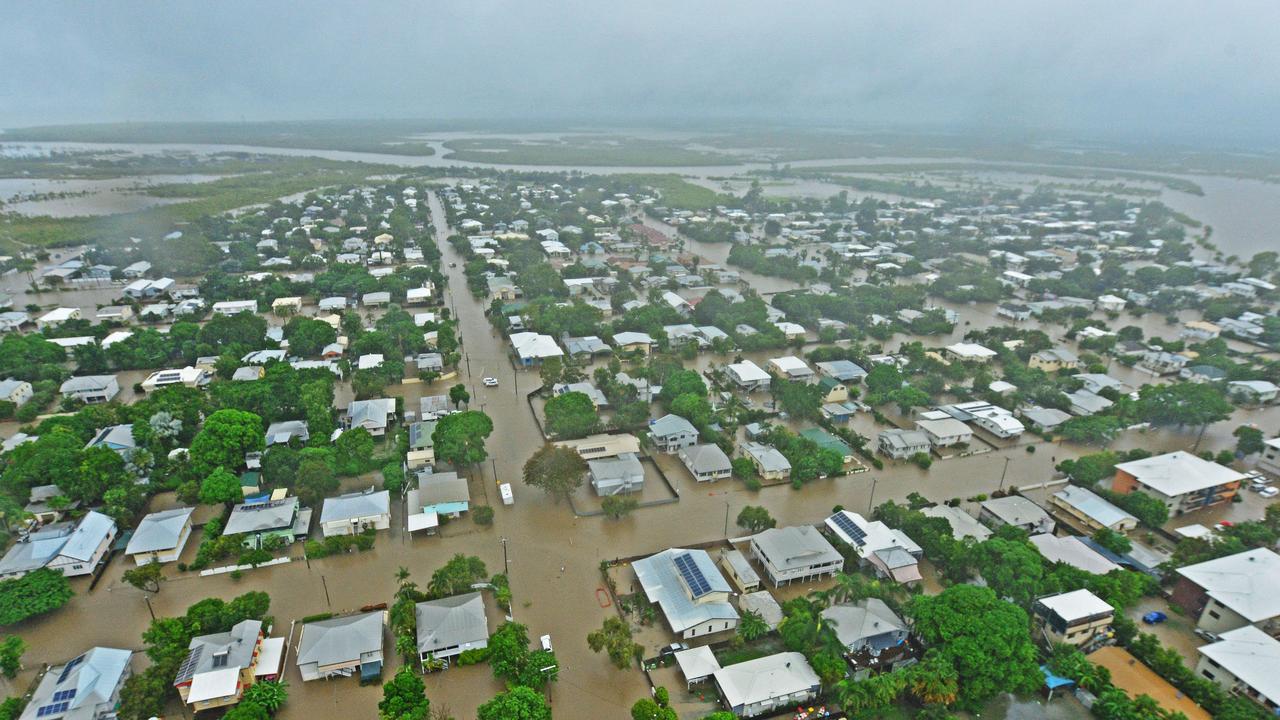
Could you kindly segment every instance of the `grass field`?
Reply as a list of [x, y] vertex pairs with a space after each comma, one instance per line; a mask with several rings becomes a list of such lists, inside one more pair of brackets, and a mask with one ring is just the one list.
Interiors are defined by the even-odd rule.
[[799, 174], [857, 173], [866, 174], [893, 174], [939, 172], [1001, 172], [1036, 175], [1076, 180], [1144, 182], [1161, 185], [1170, 189], [1196, 195], [1205, 194], [1200, 185], [1188, 179], [1166, 175], [1129, 171], [1093, 168], [1003, 163], [952, 162], [914, 162], [910, 163], [877, 163], [838, 165], [794, 171]]
[[620, 174], [612, 177], [648, 186], [656, 190], [661, 196], [663, 204], [673, 209], [690, 210], [700, 210], [714, 207], [718, 204], [732, 204], [738, 199], [731, 195], [726, 195], [688, 181], [675, 174], [658, 174]]

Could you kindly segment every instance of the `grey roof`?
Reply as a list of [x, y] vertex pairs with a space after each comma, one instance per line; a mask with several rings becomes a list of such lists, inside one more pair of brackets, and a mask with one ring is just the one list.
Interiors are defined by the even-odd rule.
[[1210, 597], [1253, 623], [1280, 616], [1280, 555], [1266, 548], [1259, 548], [1181, 568], [1177, 572], [1206, 591]]
[[672, 414], [668, 414], [650, 422], [649, 427], [650, 435], [656, 437], [668, 437], [686, 434], [697, 434], [696, 428], [686, 419], [680, 416]]
[[769, 559], [772, 564], [780, 570], [787, 570], [822, 565], [843, 560], [843, 556], [812, 526], [789, 526], [782, 528], [771, 528], [752, 536], [751, 542], [759, 547]]
[[[246, 619], [233, 626], [230, 631], [194, 637], [189, 644], [189, 651], [174, 680], [174, 686], [189, 681], [195, 676], [208, 671], [228, 667], [243, 668], [248, 666], [252, 660], [259, 636], [262, 631], [262, 622], [258, 620]], [[223, 655], [227, 658], [225, 662], [214, 659]]]
[[783, 652], [727, 666], [717, 671], [713, 675], [729, 707], [744, 707], [811, 690], [815, 691], [821, 686], [821, 681], [802, 654], [797, 652]]
[[126, 450], [136, 448], [136, 443], [133, 437], [133, 424], [122, 424], [101, 428], [86, 447], [104, 446], [114, 450]]
[[767, 589], [745, 594], [738, 597], [738, 608], [744, 613], [750, 611], [758, 613], [771, 630], [775, 630], [784, 618], [784, 614], [780, 604]]
[[569, 337], [564, 339], [564, 345], [570, 355], [587, 354], [608, 353], [613, 350], [597, 336], [585, 336], [583, 337]]
[[375, 491], [371, 487], [369, 490], [350, 493], [325, 499], [322, 506], [321, 523], [358, 519], [390, 514], [389, 490]]
[[239, 504], [234, 507], [223, 530], [223, 535], [279, 530], [293, 526], [299, 503], [298, 497], [290, 497], [268, 503]]
[[483, 598], [478, 591], [419, 603], [415, 607], [417, 646], [420, 654], [455, 646], [486, 641], [489, 635]]
[[102, 390], [109, 386], [110, 383], [116, 380], [116, 376], [112, 375], [90, 375], [69, 378], [60, 387], [60, 393], [86, 392]]
[[418, 474], [417, 505], [428, 506], [444, 503], [461, 502], [469, 502], [470, 498], [469, 489], [466, 479], [458, 476], [457, 472], [448, 472], [434, 473], [422, 472]]
[[753, 442], [742, 443], [742, 451], [754, 458], [764, 472], [775, 472], [788, 471], [792, 468], [788, 459], [779, 451], [771, 446]]
[[878, 436], [878, 443], [883, 444], [887, 442], [889, 446], [896, 449], [925, 446], [929, 446], [930, 442], [927, 434], [920, 430], [889, 429], [880, 432]]
[[848, 360], [837, 360], [817, 363], [815, 364], [822, 372], [831, 377], [843, 382], [853, 380], [867, 375], [867, 371], [862, 368], [858, 365]]
[[292, 437], [297, 437], [303, 442], [307, 442], [309, 438], [309, 430], [306, 422], [301, 420], [291, 420], [272, 423], [268, 426], [266, 433], [266, 444], [269, 445], [289, 442]]
[[184, 527], [192, 515], [194, 508], [178, 508], [147, 514], [140, 522], [127, 545], [126, 554], [133, 554], [168, 550], [176, 548]]
[[90, 510], [77, 524], [67, 522], [48, 525], [31, 534], [27, 540], [15, 543], [0, 561], [0, 575], [24, 573], [42, 568], [59, 556], [65, 556], [73, 560], [88, 561], [107, 536], [115, 530], [115, 522], [108, 517]]
[[602, 482], [612, 480], [623, 480], [644, 474], [643, 466], [635, 453], [621, 453], [612, 457], [596, 459], [588, 461], [589, 472], [595, 480]]
[[674, 560], [677, 555], [688, 554], [707, 581], [712, 593], [728, 593], [732, 590], [705, 550], [690, 550], [671, 548], [649, 557], [634, 561], [632, 566], [649, 601], [659, 605], [672, 629], [678, 633], [711, 620], [723, 619], [736, 621], [739, 613], [726, 601], [709, 601], [695, 602], [682, 580]]
[[1071, 418], [1070, 414], [1061, 410], [1054, 408], [1031, 407], [1023, 410], [1022, 415], [1034, 424], [1047, 429], [1055, 428]]
[[381, 655], [383, 648], [383, 610], [312, 622], [304, 625], [298, 649], [297, 662], [299, 666], [315, 663], [318, 667], [357, 661], [371, 654]]
[[1037, 524], [1049, 519], [1048, 514], [1034, 502], [1020, 495], [1012, 495], [1000, 498], [992, 498], [982, 502], [981, 507], [1007, 524], [1018, 526], [1030, 523]]
[[700, 444], [687, 447], [681, 451], [682, 457], [686, 459], [686, 465], [693, 473], [700, 474], [731, 469], [731, 461], [719, 446], [712, 444]]
[[1110, 527], [1119, 522], [1129, 520], [1136, 522], [1136, 518], [1088, 489], [1072, 485], [1067, 485], [1061, 490], [1053, 494], [1054, 497], [1074, 508], [1103, 526]]
[[425, 421], [416, 422], [409, 425], [409, 449], [418, 450], [434, 447], [433, 433], [436, 427], [437, 421], [431, 420], [423, 420]]
[[906, 624], [879, 598], [867, 598], [855, 604], [836, 604], [822, 611], [822, 617], [834, 622], [836, 635], [844, 646], [851, 647], [863, 641], [885, 633], [906, 630]]
[[30, 385], [25, 381], [18, 380], [10, 378], [0, 381], [0, 398], [8, 397], [13, 394], [14, 391], [25, 385]]
[[21, 720], [34, 720], [41, 710], [54, 702], [55, 694], [69, 704], [62, 713], [47, 713], [40, 718], [56, 718], [60, 720], [95, 720], [113, 709], [115, 695], [129, 669], [132, 651], [123, 649], [95, 647], [65, 664], [52, 666], [43, 677], [21, 716]]
[[374, 427], [385, 427], [389, 416], [395, 415], [395, 403], [394, 399], [379, 398], [375, 399], [353, 401], [349, 406], [347, 412], [351, 427], [363, 426], [366, 422], [372, 423]]

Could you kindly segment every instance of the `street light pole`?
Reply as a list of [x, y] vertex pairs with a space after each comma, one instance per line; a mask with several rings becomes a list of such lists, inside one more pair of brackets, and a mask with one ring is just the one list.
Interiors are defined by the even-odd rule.
[[1006, 476], [1008, 467], [1011, 460], [1011, 457], [1006, 457], [1005, 460], [1004, 469], [1003, 469], [998, 489], [1002, 491]]
[[507, 574], [509, 580], [509, 566], [507, 550], [508, 539], [504, 537], [500, 537], [499, 541], [503, 548], [504, 568], [504, 574]]
[[725, 522], [724, 533], [727, 539], [728, 535], [728, 527], [730, 511], [730, 502], [726, 499], [726, 505]]
[[152, 620], [155, 621], [156, 617], [150, 601], [150, 596], [145, 594], [144, 595], [144, 599], [148, 608], [149, 613]]
[[875, 491], [878, 481], [877, 477], [873, 476], [872, 479], [873, 483], [868, 503], [868, 517], [872, 512]]

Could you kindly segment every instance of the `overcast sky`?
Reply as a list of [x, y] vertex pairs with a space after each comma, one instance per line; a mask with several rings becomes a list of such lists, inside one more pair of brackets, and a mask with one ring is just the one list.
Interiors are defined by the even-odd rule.
[[723, 2], [498, 0], [323, 2], [32, 2], [1, 0], [0, 29], [0, 126], [108, 121], [357, 118], [556, 118], [629, 122], [730, 119], [854, 124], [1008, 126], [1102, 135], [1179, 137], [1280, 145], [1280, 3], [1189, 0], [1057, 2], [916, 2], [735, 0]]

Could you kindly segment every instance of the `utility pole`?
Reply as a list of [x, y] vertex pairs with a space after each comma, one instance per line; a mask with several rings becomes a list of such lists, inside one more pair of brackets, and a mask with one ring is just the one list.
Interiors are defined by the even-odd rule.
[[144, 593], [144, 599], [148, 608], [149, 613], [152, 620], [155, 621], [156, 617], [150, 601], [150, 596]]
[[727, 539], [728, 535], [728, 527], [730, 511], [730, 503], [727, 499], [726, 501], [725, 524], [724, 533]]
[[324, 575], [321, 576], [322, 584], [326, 598], [326, 603], [329, 608], [332, 609], [330, 596], [327, 587], [327, 583]]
[[503, 548], [504, 568], [504, 574], [508, 574], [508, 582], [509, 580], [509, 564], [507, 550], [508, 539], [503, 536], [498, 539]]
[[1011, 460], [1011, 458], [1006, 456], [1005, 459], [1004, 469], [1003, 469], [998, 489], [1002, 491], [1006, 476], [1008, 467]]
[[877, 477], [873, 476], [872, 479], [873, 484], [869, 498], [867, 511], [869, 517], [872, 512], [873, 505], [874, 501], [874, 497], [878, 481]]

